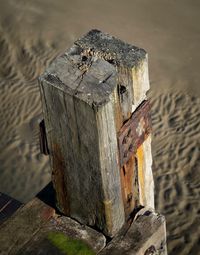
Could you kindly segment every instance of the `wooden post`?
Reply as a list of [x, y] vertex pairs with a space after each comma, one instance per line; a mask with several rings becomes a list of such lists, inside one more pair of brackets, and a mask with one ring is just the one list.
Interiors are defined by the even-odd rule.
[[75, 42], [73, 46], [62, 55], [56, 58], [40, 79], [41, 93], [48, 146], [44, 151], [49, 151], [52, 171], [52, 178], [57, 197], [57, 203], [60, 211], [84, 224], [96, 227], [109, 236], [114, 236], [124, 224], [135, 207], [142, 205], [154, 207], [153, 191], [154, 187], [151, 166], [151, 153], [150, 136], [151, 128], [149, 114], [149, 105], [146, 99], [146, 93], [149, 87], [147, 55], [144, 50], [125, 43], [120, 40], [96, 30], [92, 30], [82, 38]]

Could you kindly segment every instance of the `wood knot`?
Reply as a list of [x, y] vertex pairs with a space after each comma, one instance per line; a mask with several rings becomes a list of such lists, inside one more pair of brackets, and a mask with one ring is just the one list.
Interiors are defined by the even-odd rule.
[[126, 91], [126, 87], [125, 86], [120, 84], [119, 86], [118, 84], [118, 93], [121, 95], [125, 93]]

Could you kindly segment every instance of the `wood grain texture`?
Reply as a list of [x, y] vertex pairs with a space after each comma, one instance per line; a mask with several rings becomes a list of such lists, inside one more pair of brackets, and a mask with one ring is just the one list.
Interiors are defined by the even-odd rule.
[[[118, 149], [114, 115], [114, 109], [112, 101], [112, 94], [116, 85], [116, 72], [114, 67], [110, 64], [103, 60], [92, 58], [87, 66], [87, 71], [84, 71], [80, 81], [79, 72], [75, 83], [69, 74], [69, 81], [67, 75], [52, 80], [48, 78], [56, 75], [46, 73], [45, 77], [41, 79], [41, 92], [43, 100], [44, 111], [51, 162], [53, 183], [57, 194], [57, 198], [59, 209], [64, 213], [76, 219], [82, 223], [97, 227], [108, 235], [112, 236], [121, 228], [124, 223], [124, 210], [122, 201], [119, 169], [118, 160]], [[71, 65], [71, 61], [77, 58], [71, 55], [66, 58], [67, 65]], [[59, 87], [56, 82], [61, 79]], [[56, 64], [60, 68], [59, 59]], [[73, 67], [67, 69], [71, 71], [74, 68]], [[61, 63], [65, 66], [62, 58]], [[67, 85], [62, 85], [64, 81]]]
[[[130, 118], [132, 114], [146, 98], [146, 93], [149, 89], [148, 62], [148, 57], [146, 52], [142, 49], [126, 43], [114, 37], [97, 30], [93, 30], [74, 43], [82, 49], [86, 56], [93, 56], [104, 59], [116, 67], [117, 73], [117, 87], [116, 87], [113, 95], [115, 114], [114, 113], [116, 128], [118, 133], [126, 121]], [[121, 167], [120, 171], [122, 192], [125, 214], [127, 218], [136, 205], [137, 205], [144, 200], [138, 197], [143, 194], [136, 192], [140, 183], [134, 176], [139, 176], [139, 169], [135, 168], [143, 164], [143, 169], [145, 166], [138, 157], [137, 164], [131, 159]], [[151, 158], [151, 155], [146, 155], [146, 158]], [[124, 169], [126, 173], [126, 178], [124, 175]], [[131, 202], [129, 201], [131, 196]], [[148, 204], [152, 204], [150, 201]]]
[[[154, 208], [155, 207], [154, 198], [154, 182], [152, 168], [152, 162], [151, 143], [151, 135], [149, 135], [149, 136], [144, 142], [141, 147], [142, 153], [142, 157], [139, 161], [141, 166], [141, 170], [142, 174], [141, 173], [141, 178], [139, 178], [140, 187], [141, 193], [142, 193], [140, 197], [141, 199], [140, 203], [145, 206], [150, 206], [148, 207]], [[142, 190], [143, 188], [143, 192]]]
[[120, 254], [135, 255], [150, 255], [152, 254], [167, 255], [166, 240], [166, 227], [165, 218], [161, 215], [148, 210], [147, 208], [142, 208], [136, 216], [132, 224], [127, 232], [123, 236], [120, 232], [103, 250], [103, 251], [98, 254], [103, 255], [111, 255], [109, 254], [116, 255]]
[[80, 224], [74, 220], [68, 217], [55, 215], [49, 222], [42, 227], [15, 255], [44, 255], [48, 254], [49, 255], [78, 254], [90, 254], [92, 255], [97, 254], [105, 247], [106, 243], [106, 239], [104, 235], [100, 233], [89, 227]]
[[[40, 78], [40, 83], [47, 137], [49, 148], [53, 183], [57, 194], [58, 208], [64, 213], [73, 217], [82, 223], [97, 227], [110, 237], [116, 234], [138, 202], [138, 171], [135, 157], [120, 168], [117, 137], [119, 131], [123, 125], [130, 117], [133, 111], [144, 99], [149, 88], [148, 77], [147, 55], [144, 50], [125, 43], [120, 40], [96, 30], [92, 30], [86, 35], [75, 42], [73, 46], [62, 55], [56, 58]], [[123, 177], [124, 168], [127, 176]]]
[[[17, 212], [0, 226], [0, 255], [23, 255], [27, 254], [42, 255], [50, 254], [55, 255], [59, 255], [63, 254], [62, 246], [66, 247], [66, 242], [70, 240], [72, 241], [67, 244], [69, 251], [72, 242], [77, 244], [77, 253], [75, 252], [72, 254], [78, 254], [80, 247], [83, 241], [92, 251], [90, 254], [95, 254], [101, 251], [106, 246], [106, 239], [104, 235], [91, 228], [83, 225], [69, 218], [56, 213], [54, 209], [35, 197], [34, 199], [16, 211]], [[57, 237], [62, 237], [58, 241], [58, 246], [50, 238], [53, 234]], [[63, 240], [63, 237], [65, 243], [59, 242]]]
[[[121, 105], [122, 111], [123, 120], [128, 119], [130, 114], [146, 97], [146, 93], [149, 89], [148, 62], [148, 58], [147, 54], [145, 50], [135, 46], [126, 43], [121, 40], [110, 35], [97, 30], [92, 30], [75, 42], [75, 44], [83, 49], [86, 55], [92, 55], [103, 59], [107, 61], [116, 67], [118, 72], [118, 86], [122, 85], [125, 89], [122, 89], [124, 95], [123, 96], [125, 102]], [[130, 106], [133, 110], [129, 112]]]
[[12, 255], [16, 255], [17, 251], [23, 247], [43, 225], [47, 223], [54, 214], [54, 209], [46, 205], [40, 201], [36, 198], [24, 206], [18, 209], [15, 214], [14, 214], [6, 221], [0, 226], [0, 254], [5, 255], [9, 254]]

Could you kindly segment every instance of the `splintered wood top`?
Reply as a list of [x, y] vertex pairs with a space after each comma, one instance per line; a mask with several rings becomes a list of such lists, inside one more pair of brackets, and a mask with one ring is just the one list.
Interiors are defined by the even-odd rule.
[[132, 67], [136, 65], [142, 60], [144, 59], [146, 55], [146, 51], [144, 49], [134, 46], [106, 33], [104, 33], [98, 30], [95, 29], [90, 31], [74, 43], [84, 49], [88, 49], [96, 53], [96, 55], [102, 55], [102, 59], [103, 58], [113, 64], [120, 65], [126, 67]]
[[110, 97], [114, 90], [118, 86], [119, 75], [118, 70], [120, 67], [129, 68], [137, 67], [146, 57], [146, 52], [142, 49], [126, 43], [114, 37], [96, 30], [91, 30], [90, 32], [75, 42], [73, 46], [62, 55], [56, 58], [40, 78], [40, 82], [57, 88], [84, 101], [92, 106], [100, 106], [111, 100]]

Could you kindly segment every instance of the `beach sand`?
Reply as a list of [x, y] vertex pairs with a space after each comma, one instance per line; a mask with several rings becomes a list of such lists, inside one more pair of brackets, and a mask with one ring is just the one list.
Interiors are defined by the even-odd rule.
[[53, 58], [62, 52], [72, 44], [74, 40], [93, 28], [96, 28], [116, 36], [127, 42], [143, 48], [149, 53], [149, 67], [151, 87], [149, 94], [152, 103], [153, 137], [153, 169], [155, 181], [155, 197], [157, 210], [165, 215], [167, 220], [168, 248], [169, 254], [194, 255], [200, 254], [200, 205], [199, 201], [200, 191], [200, 157], [199, 153], [200, 133], [200, 91], [199, 87], [200, 79], [199, 63], [200, 57], [200, 14], [200, 1], [176, 0], [129, 0], [125, 1], [113, 0], [108, 1], [86, 0], [60, 1], [46, 0], [0, 0], [0, 7], [0, 150], [0, 191], [5, 193], [23, 202], [27, 202], [51, 180], [48, 157], [40, 155], [38, 139], [38, 121], [42, 116], [39, 90], [37, 78], [44, 70]]

